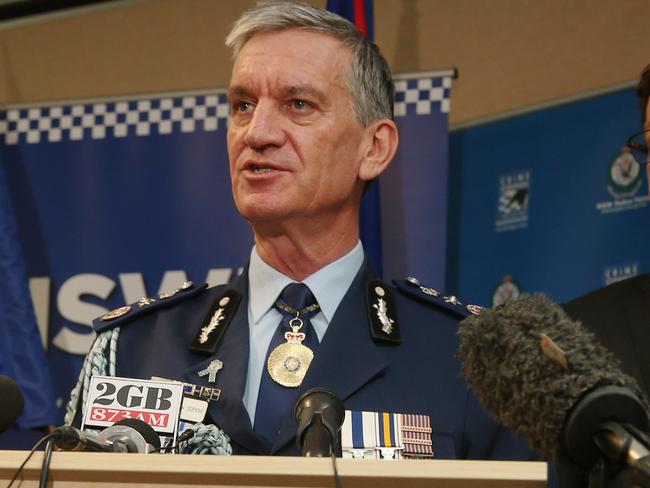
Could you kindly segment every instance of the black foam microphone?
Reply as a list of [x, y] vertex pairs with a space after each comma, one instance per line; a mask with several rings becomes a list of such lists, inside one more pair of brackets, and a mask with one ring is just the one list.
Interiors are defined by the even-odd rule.
[[302, 455], [306, 457], [324, 457], [334, 454], [340, 456], [341, 452], [340, 430], [344, 419], [345, 412], [341, 400], [331, 391], [320, 388], [315, 388], [307, 391], [300, 397], [295, 406], [295, 416], [298, 426], [296, 437], [298, 446], [301, 450]]
[[22, 412], [24, 407], [24, 398], [22, 393], [15, 381], [8, 377], [0, 374], [0, 432], [4, 431], [15, 422]]
[[[594, 335], [569, 318], [562, 309], [542, 294], [523, 297], [462, 321], [459, 331], [461, 341], [458, 354], [462, 361], [462, 372], [481, 403], [496, 419], [519, 435], [527, 437], [531, 446], [546, 456], [566, 456], [587, 471], [600, 461], [630, 465], [647, 455], [648, 404], [634, 380], [621, 372], [615, 357], [597, 342]], [[643, 472], [646, 466], [636, 466]]]
[[160, 451], [160, 441], [158, 436], [151, 426], [141, 420], [135, 419], [124, 419], [101, 431], [98, 435], [93, 435], [70, 426], [62, 426], [55, 429], [54, 433], [57, 437], [55, 444], [62, 450], [80, 450], [84, 447], [94, 451], [113, 452], [144, 453]]

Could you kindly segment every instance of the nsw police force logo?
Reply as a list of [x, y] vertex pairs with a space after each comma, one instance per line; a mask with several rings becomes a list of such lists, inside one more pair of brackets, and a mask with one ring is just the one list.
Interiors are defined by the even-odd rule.
[[599, 202], [596, 203], [596, 208], [602, 213], [612, 213], [644, 207], [648, 204], [648, 196], [644, 194], [638, 194], [643, 184], [643, 173], [639, 164], [633, 157], [628, 148], [622, 148], [617, 156], [608, 164], [608, 179], [607, 190], [609, 194], [613, 199]]
[[495, 226], [495, 231], [506, 231], [526, 227], [528, 223], [528, 213], [530, 182], [531, 178], [529, 170], [523, 170], [518, 172], [509, 174], [501, 175], [499, 179], [499, 191], [497, 207], [497, 215]]
[[513, 279], [511, 275], [505, 275], [502, 280], [502, 281], [494, 290], [492, 296], [492, 306], [497, 306], [511, 301], [519, 297], [521, 293], [521, 290], [519, 286]]
[[628, 148], [623, 148], [620, 154], [610, 163], [609, 172], [609, 181], [608, 190], [614, 198], [629, 197], [637, 193], [640, 188], [642, 183], [640, 166], [630, 152]]

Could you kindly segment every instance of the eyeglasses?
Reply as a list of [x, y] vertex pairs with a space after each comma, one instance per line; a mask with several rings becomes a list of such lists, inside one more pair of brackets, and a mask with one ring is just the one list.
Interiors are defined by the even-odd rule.
[[644, 165], [650, 163], [650, 161], [648, 158], [648, 151], [647, 138], [650, 134], [650, 129], [647, 129], [631, 136], [628, 140], [626, 145], [636, 160], [639, 164]]

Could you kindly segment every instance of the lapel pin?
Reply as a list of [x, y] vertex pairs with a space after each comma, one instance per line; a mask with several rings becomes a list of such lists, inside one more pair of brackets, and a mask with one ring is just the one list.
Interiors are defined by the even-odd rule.
[[209, 365], [204, 369], [196, 373], [201, 377], [208, 376], [208, 383], [214, 383], [216, 380], [216, 374], [223, 368], [223, 364], [220, 360], [216, 359], [211, 361]]

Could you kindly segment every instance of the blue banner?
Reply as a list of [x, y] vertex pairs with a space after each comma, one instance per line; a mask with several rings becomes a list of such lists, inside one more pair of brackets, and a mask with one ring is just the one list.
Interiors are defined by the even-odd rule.
[[[0, 154], [10, 187], [19, 238], [24, 250], [32, 297], [43, 336], [47, 338], [48, 354], [60, 416], [84, 357], [94, 337], [90, 322], [107, 311], [175, 287], [187, 279], [213, 285], [228, 281], [248, 260], [253, 240], [249, 224], [238, 215], [231, 194], [226, 144], [226, 129], [229, 109], [224, 90], [204, 93], [0, 110]], [[382, 215], [386, 278], [417, 272], [427, 282], [441, 283], [444, 277], [446, 150], [450, 78], [434, 74], [398, 78], [396, 82], [396, 118], [403, 141], [398, 157], [383, 181], [382, 204], [387, 211]]]
[[54, 407], [54, 398], [49, 368], [46, 360], [29, 294], [28, 278], [16, 229], [14, 210], [10, 198], [1, 156], [0, 157], [0, 375], [10, 376], [17, 383], [24, 396], [25, 404], [23, 411], [16, 423], [21, 428], [43, 427], [55, 424], [57, 420], [57, 413]]
[[[360, 218], [360, 237], [372, 266], [379, 275], [383, 275], [383, 270], [381, 229], [380, 192], [379, 182], [375, 180], [366, 190], [362, 203]], [[354, 24], [369, 40], [374, 40], [374, 0], [327, 0], [326, 9], [345, 18]]]
[[454, 290], [467, 300], [486, 305], [499, 303], [522, 292], [544, 291], [559, 301], [566, 301], [615, 281], [650, 271], [650, 213], [645, 172], [624, 149], [627, 138], [641, 129], [637, 96], [630, 89], [455, 132], [451, 135], [452, 151], [451, 164], [457, 173], [450, 193], [456, 197], [454, 220], [460, 223], [456, 237], [458, 245], [457, 270], [451, 277], [455, 283]]
[[396, 159], [381, 178], [382, 188], [381, 202], [384, 267], [384, 277], [391, 278], [412, 275], [417, 277], [428, 286], [444, 289], [446, 268], [447, 213], [448, 147], [448, 115], [450, 108], [451, 73], [443, 75], [433, 73], [428, 76], [422, 75], [395, 75], [395, 119], [399, 128], [400, 144]]

